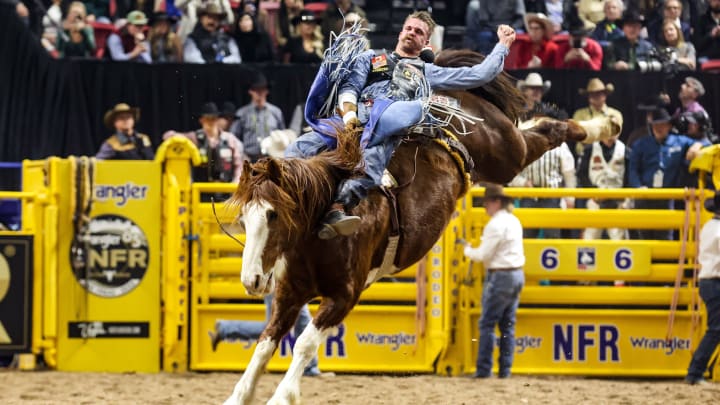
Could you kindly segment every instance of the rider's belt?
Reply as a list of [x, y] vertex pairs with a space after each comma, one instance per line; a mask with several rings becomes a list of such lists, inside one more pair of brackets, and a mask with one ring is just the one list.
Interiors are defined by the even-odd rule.
[[519, 267], [517, 268], [495, 268], [487, 269], [488, 272], [507, 272], [512, 271], [521, 270], [523, 269]]

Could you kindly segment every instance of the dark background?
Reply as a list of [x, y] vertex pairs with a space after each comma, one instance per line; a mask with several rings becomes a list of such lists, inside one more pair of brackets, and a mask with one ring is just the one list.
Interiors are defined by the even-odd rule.
[[[141, 116], [137, 125], [138, 131], [149, 134], [155, 146], [159, 145], [163, 133], [168, 130], [186, 131], [198, 128], [197, 113], [202, 103], [232, 101], [239, 107], [249, 102], [247, 89], [256, 69], [262, 70], [271, 82], [269, 101], [282, 109], [288, 122], [296, 105], [303, 102], [318, 66], [273, 64], [269, 65], [213, 65], [173, 64], [159, 65], [87, 60], [55, 60], [48, 56], [37, 40], [17, 18], [10, 7], [0, 5], [0, 161], [19, 161], [23, 159], [41, 159], [49, 156], [94, 155], [111, 132], [102, 123], [104, 112], [122, 101], [141, 108]], [[636, 108], [637, 104], [666, 87], [675, 103], [682, 76], [667, 79], [661, 73], [643, 74], [635, 72], [602, 72], [545, 70], [540, 72], [544, 79], [552, 81], [552, 86], [545, 98], [572, 113], [576, 109], [587, 105], [587, 100], [578, 94], [578, 89], [585, 86], [589, 78], [596, 77], [614, 84], [616, 91], [608, 97], [608, 105], [620, 110], [625, 116], [624, 135], [643, 123], [644, 117]], [[718, 94], [720, 83], [717, 75], [694, 73], [706, 86], [707, 93], [700, 101], [714, 119], [717, 129], [720, 105], [711, 95]], [[510, 72], [518, 78], [525, 78], [527, 71]]]

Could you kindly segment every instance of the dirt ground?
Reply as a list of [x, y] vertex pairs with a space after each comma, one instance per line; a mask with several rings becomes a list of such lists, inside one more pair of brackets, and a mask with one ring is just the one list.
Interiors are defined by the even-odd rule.
[[[303, 404], [341, 404], [345, 405], [400, 404], [635, 404], [716, 404], [720, 395], [720, 384], [715, 383], [702, 386], [687, 386], [679, 380], [632, 380], [515, 376], [507, 380], [492, 379], [476, 380], [461, 377], [451, 378], [427, 375], [407, 376], [338, 375], [331, 377], [304, 378], [302, 384]], [[39, 372], [0, 371], [0, 404], [219, 404], [229, 395], [240, 373], [139, 374], [74, 373], [49, 371]], [[256, 395], [256, 403], [261, 404], [268, 400], [282, 377], [278, 374], [269, 374], [261, 379]]]

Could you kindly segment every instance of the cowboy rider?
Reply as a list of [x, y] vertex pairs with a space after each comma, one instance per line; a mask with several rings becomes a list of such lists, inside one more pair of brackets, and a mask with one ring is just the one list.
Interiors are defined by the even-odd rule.
[[[442, 67], [422, 61], [421, 54], [428, 43], [436, 24], [428, 12], [420, 11], [411, 14], [406, 18], [394, 52], [364, 51], [355, 60], [350, 75], [340, 86], [338, 98], [338, 108], [341, 112], [342, 121], [347, 127], [366, 126], [361, 139], [365, 171], [364, 176], [346, 180], [340, 184], [337, 196], [330, 210], [324, 218], [318, 235], [322, 239], [331, 239], [339, 234], [346, 236], [354, 233], [360, 222], [360, 217], [345, 214], [366, 197], [369, 189], [380, 185], [383, 173], [401, 139], [398, 135], [402, 130], [422, 122], [425, 118], [424, 108], [419, 89], [421, 82], [426, 81], [432, 90], [463, 90], [478, 87], [492, 80], [503, 71], [504, 60], [515, 37], [515, 31], [507, 25], [500, 25], [497, 31], [499, 42], [483, 62], [471, 67]], [[334, 145], [325, 135], [315, 119], [312, 102], [314, 96], [311, 88], [306, 111], [306, 118], [315, 131], [305, 134], [287, 148], [286, 157], [311, 157]], [[318, 75], [324, 74], [322, 68]]]

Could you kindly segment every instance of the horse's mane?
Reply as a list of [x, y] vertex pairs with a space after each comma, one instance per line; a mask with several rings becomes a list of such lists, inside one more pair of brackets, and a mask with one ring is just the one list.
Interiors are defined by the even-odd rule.
[[237, 188], [233, 195], [225, 204], [230, 208], [241, 207], [250, 202], [263, 200], [272, 205], [280, 220], [287, 226], [291, 233], [311, 231], [333, 197], [339, 180], [347, 177], [357, 170], [357, 166], [363, 159], [355, 131], [346, 131], [340, 130], [337, 135], [338, 143], [337, 148], [307, 159], [293, 158], [284, 159], [264, 158], [253, 164], [245, 163]]
[[[515, 123], [518, 119], [525, 102], [521, 94], [514, 84], [512, 77], [503, 71], [501, 74], [491, 81], [480, 87], [470, 90], [470, 92], [481, 97], [490, 102], [497, 107], [511, 119]], [[439, 66], [452, 67], [473, 66], [482, 62], [485, 58], [482, 54], [469, 50], [464, 49], [462, 50], [444, 50], [437, 55], [434, 63]]]

